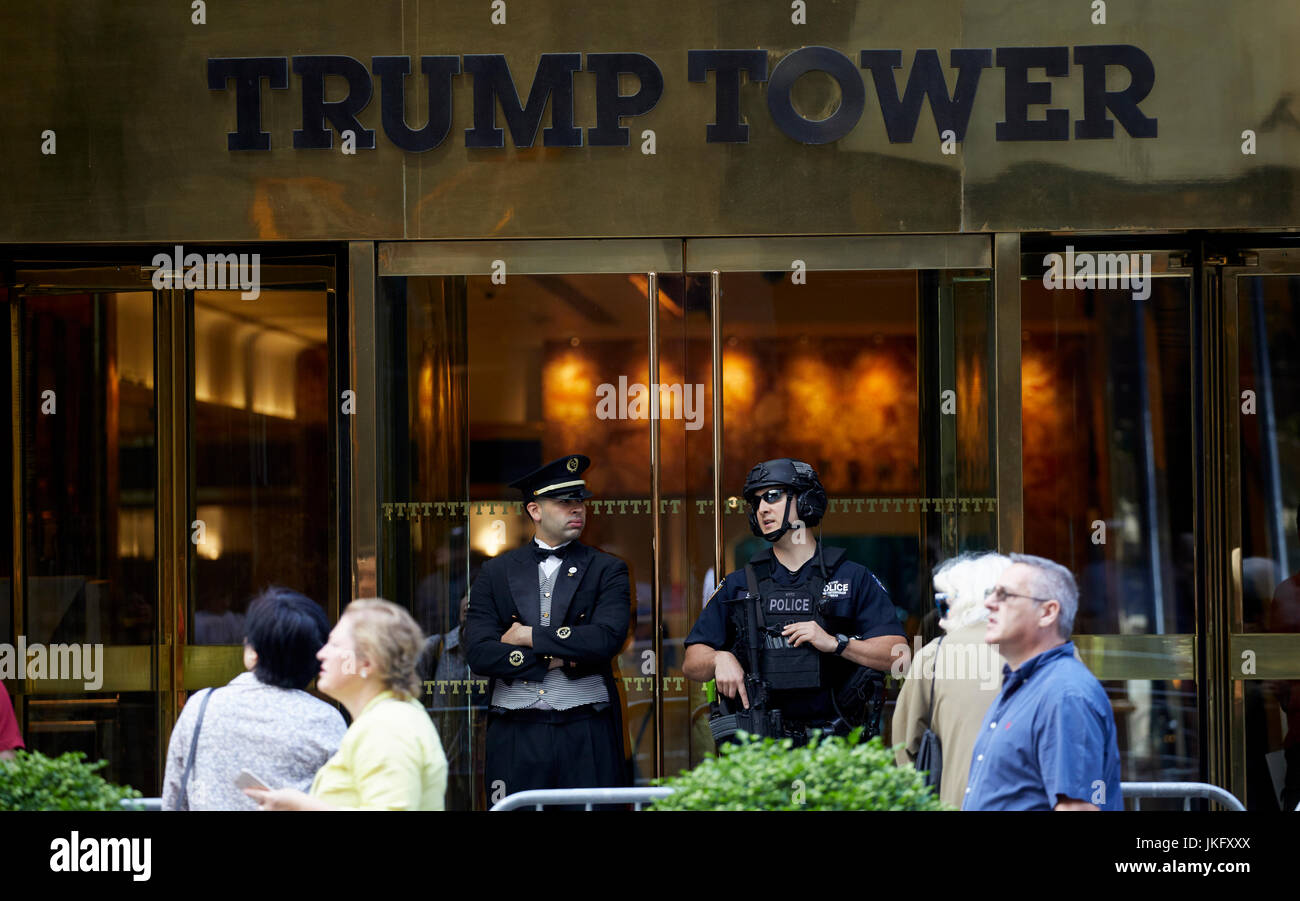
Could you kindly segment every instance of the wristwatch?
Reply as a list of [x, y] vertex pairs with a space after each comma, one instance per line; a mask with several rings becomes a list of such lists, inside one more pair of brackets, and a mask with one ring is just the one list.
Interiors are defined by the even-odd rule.
[[849, 639], [844, 634], [836, 634], [837, 645], [833, 653], [838, 656], [842, 655], [849, 643]]

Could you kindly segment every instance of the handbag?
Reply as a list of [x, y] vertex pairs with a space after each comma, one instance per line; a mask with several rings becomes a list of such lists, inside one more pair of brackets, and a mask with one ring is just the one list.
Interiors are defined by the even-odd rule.
[[[925, 771], [924, 784], [934, 788], [937, 794], [940, 788], [942, 777], [942, 752], [941, 743], [938, 736], [931, 728], [934, 702], [934, 678], [932, 678], [927, 727], [921, 737], [914, 768], [919, 771]], [[937, 656], [944, 636], [941, 636], [936, 647]]]
[[184, 810], [189, 810], [188, 793], [188, 786], [194, 766], [196, 748], [208, 703], [217, 688], [211, 688], [204, 697], [200, 705], [197, 719], [189, 750], [187, 764], [181, 782], [177, 809]]

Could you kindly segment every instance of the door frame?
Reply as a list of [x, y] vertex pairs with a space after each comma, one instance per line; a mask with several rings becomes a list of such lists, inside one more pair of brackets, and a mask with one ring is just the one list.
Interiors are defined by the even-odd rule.
[[[1218, 493], [1209, 500], [1218, 507], [1213, 518], [1219, 539], [1208, 544], [1214, 557], [1214, 594], [1210, 599], [1213, 664], [1216, 675], [1214, 746], [1218, 753], [1212, 773], [1216, 781], [1248, 804], [1245, 682], [1300, 678], [1300, 635], [1281, 633], [1247, 633], [1243, 631], [1244, 579], [1242, 512], [1240, 347], [1241, 341], [1238, 277], [1300, 276], [1300, 247], [1270, 246], [1268, 241], [1241, 241], [1228, 245], [1207, 245], [1204, 270], [1205, 293], [1208, 301], [1207, 320], [1207, 354], [1212, 353], [1217, 369], [1207, 375], [1206, 396], [1207, 414], [1213, 412], [1214, 441], [1222, 449], [1221, 464], [1216, 475]], [[1248, 674], [1243, 661], [1248, 655], [1257, 662]]]
[[[657, 381], [661, 344], [654, 285], [656, 275], [706, 275], [710, 280], [711, 381], [713, 386], [712, 431], [714, 567], [723, 573], [723, 492], [720, 480], [722, 437], [722, 337], [720, 280], [722, 272], [788, 268], [792, 259], [804, 259], [808, 270], [901, 270], [986, 269], [992, 274], [995, 347], [990, 406], [1002, 430], [1014, 428], [1014, 441], [997, 441], [998, 547], [1005, 552], [1022, 550], [1020, 413], [1019, 234], [1005, 234], [665, 239], [583, 239], [356, 242], [350, 245], [353, 377], [361, 395], [375, 396], [379, 385], [376, 306], [381, 278], [395, 276], [491, 275], [495, 261], [502, 261], [508, 274], [583, 274], [645, 272], [649, 280], [647, 303], [650, 380]], [[378, 442], [372, 438], [354, 446], [352, 526], [358, 549], [383, 533]], [[662, 547], [658, 420], [651, 419], [651, 487], [653, 515], [652, 614], [655, 660], [661, 659], [662, 587], [668, 558]], [[654, 679], [655, 773], [664, 776], [663, 681]], [[359, 579], [362, 560], [351, 560], [354, 582]], [[361, 422], [356, 434], [374, 436], [378, 433]]]
[[[22, 334], [22, 297], [29, 295], [149, 292], [153, 297], [155, 444], [155, 544], [156, 624], [151, 645], [105, 645], [101, 692], [128, 691], [150, 692], [156, 697], [157, 775], [161, 786], [171, 731], [189, 692], [226, 682], [243, 669], [241, 646], [199, 646], [187, 644], [190, 573], [194, 548], [189, 539], [194, 500], [192, 415], [193, 405], [193, 289], [153, 287], [152, 280], [157, 267], [130, 262], [110, 264], [81, 262], [87, 251], [74, 249], [34, 262], [15, 261], [8, 287], [11, 363], [10, 379], [13, 410], [21, 410], [31, 399], [23, 381]], [[320, 251], [294, 258], [278, 248], [260, 255], [259, 278], [262, 290], [316, 288], [326, 291], [329, 328], [334, 346], [330, 348], [331, 387], [339, 378], [334, 374], [346, 342], [337, 301], [337, 262]], [[14, 637], [24, 633], [26, 593], [26, 513], [23, 416], [12, 418], [13, 541], [12, 626]], [[337, 620], [341, 591], [340, 549], [347, 535], [337, 500], [331, 505], [327, 615]], [[330, 418], [330, 472], [341, 479], [348, 473], [346, 448], [351, 439], [348, 421], [334, 409]], [[29, 697], [79, 691], [76, 687], [45, 679], [38, 684], [18, 679], [13, 701], [20, 723]], [[126, 260], [152, 259], [155, 248], [115, 248], [95, 255]], [[196, 244], [186, 246], [192, 251], [224, 252], [228, 247]]]

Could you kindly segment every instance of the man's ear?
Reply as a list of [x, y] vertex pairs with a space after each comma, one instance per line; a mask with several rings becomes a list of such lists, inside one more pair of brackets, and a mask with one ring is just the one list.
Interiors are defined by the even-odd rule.
[[1051, 626], [1055, 627], [1060, 618], [1061, 606], [1060, 602], [1054, 599], [1050, 599], [1042, 603], [1042, 607], [1044, 612], [1040, 619], [1040, 624], [1042, 627]]
[[531, 501], [526, 504], [525, 509], [531, 519], [535, 523], [540, 522], [541, 516], [541, 511], [540, 504], [536, 501]]

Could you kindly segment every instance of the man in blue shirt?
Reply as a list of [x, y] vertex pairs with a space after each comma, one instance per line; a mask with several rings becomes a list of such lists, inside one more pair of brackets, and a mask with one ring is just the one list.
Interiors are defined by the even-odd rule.
[[974, 747], [963, 810], [1122, 810], [1121, 776], [1115, 724], [1109, 700], [1101, 684], [1075, 656], [1075, 647], [1069, 640], [1077, 607], [1078, 592], [1073, 575], [1063, 566], [1038, 556], [1011, 554], [1012, 563], [989, 592], [985, 605], [990, 609], [986, 641], [997, 646], [1005, 661], [1002, 689], [986, 715]]

